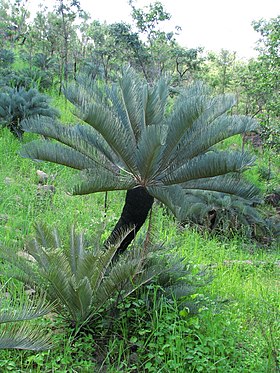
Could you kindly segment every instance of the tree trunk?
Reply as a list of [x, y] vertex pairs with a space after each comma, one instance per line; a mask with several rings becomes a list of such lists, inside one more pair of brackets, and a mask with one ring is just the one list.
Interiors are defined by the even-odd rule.
[[118, 249], [117, 254], [123, 253], [135, 237], [137, 233], [144, 223], [152, 206], [154, 199], [143, 187], [138, 187], [131, 190], [128, 190], [126, 194], [125, 204], [122, 211], [121, 216], [106, 243], [113, 243], [120, 232], [120, 230], [124, 230], [129, 228], [134, 227], [133, 231], [128, 234], [122, 242]]

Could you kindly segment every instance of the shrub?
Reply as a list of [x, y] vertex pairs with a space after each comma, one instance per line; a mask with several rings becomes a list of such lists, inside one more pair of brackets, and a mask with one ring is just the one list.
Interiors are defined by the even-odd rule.
[[0, 95], [0, 124], [3, 127], [8, 127], [11, 132], [18, 138], [21, 139], [24, 132], [21, 125], [21, 120], [33, 117], [39, 115], [43, 115], [47, 117], [55, 118], [59, 116], [59, 111], [49, 106], [49, 100], [47, 96], [39, 93], [37, 89], [31, 89], [27, 90], [24, 88], [13, 88], [5, 87]]
[[15, 59], [15, 57], [13, 51], [5, 49], [1, 49], [0, 52], [0, 67], [2, 68], [6, 68], [13, 64]]
[[60, 236], [57, 231], [50, 232], [47, 228], [38, 225], [36, 238], [29, 240], [26, 245], [27, 255], [19, 255], [7, 249], [2, 248], [0, 256], [19, 269], [18, 273], [13, 272], [7, 274], [18, 279], [33, 288], [43, 289], [48, 299], [56, 304], [56, 311], [69, 321], [72, 326], [79, 327], [88, 322], [103, 309], [107, 315], [107, 310], [115, 306], [142, 286], [156, 279], [165, 286], [167, 294], [180, 296], [190, 294], [195, 288], [184, 280], [191, 270], [181, 260], [170, 261], [153, 255], [153, 248], [140, 249], [135, 247], [116, 258], [115, 255], [118, 248], [118, 244], [107, 246], [106, 249], [98, 244], [93, 248], [85, 243], [84, 234], [76, 234], [74, 228], [72, 227], [68, 242], [62, 242]]

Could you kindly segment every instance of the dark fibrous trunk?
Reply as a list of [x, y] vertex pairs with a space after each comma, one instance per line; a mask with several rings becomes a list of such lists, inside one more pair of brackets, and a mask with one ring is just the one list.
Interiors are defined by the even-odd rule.
[[125, 204], [122, 211], [120, 218], [107, 241], [107, 244], [114, 243], [119, 233], [130, 228], [134, 228], [125, 238], [118, 249], [117, 254], [123, 253], [135, 237], [137, 233], [144, 223], [152, 206], [154, 199], [143, 187], [138, 187], [131, 190], [128, 190], [126, 194]]
[[19, 140], [23, 140], [22, 139], [24, 132], [18, 125], [16, 121], [16, 123], [14, 122], [7, 126], [12, 134]]

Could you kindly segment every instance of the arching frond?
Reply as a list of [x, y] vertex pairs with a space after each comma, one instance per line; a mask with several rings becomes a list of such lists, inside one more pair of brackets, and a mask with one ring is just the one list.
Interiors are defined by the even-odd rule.
[[185, 161], [205, 152], [213, 146], [226, 139], [235, 135], [244, 133], [256, 130], [257, 126], [256, 120], [252, 118], [244, 116], [231, 116], [226, 114], [217, 117], [209, 127], [201, 122], [201, 125], [193, 128], [186, 136], [183, 140], [180, 149], [182, 153], [182, 156], [177, 155], [177, 158], [181, 164]]
[[28, 246], [37, 245], [37, 243], [42, 246], [46, 248], [54, 248], [56, 249], [61, 247], [61, 241], [57, 229], [55, 229], [52, 231], [49, 230], [47, 226], [42, 224], [43, 223], [35, 223], [36, 240], [32, 240], [28, 242]]
[[133, 70], [129, 68], [123, 71], [123, 77], [119, 81], [121, 98], [123, 103], [125, 112], [127, 117], [127, 121], [133, 131], [136, 142], [138, 142], [139, 137], [145, 127], [145, 113], [144, 108], [146, 104], [147, 98], [147, 88], [145, 85]]
[[20, 294], [21, 299], [13, 298], [8, 301], [8, 307], [7, 304], [7, 299], [0, 298], [0, 349], [15, 348], [20, 349], [43, 350], [51, 348], [52, 346], [50, 335], [45, 332], [42, 327], [37, 325], [28, 323], [29, 320], [31, 320], [42, 317], [52, 311], [53, 307], [49, 302], [46, 302], [45, 296], [42, 294], [31, 299], [28, 299], [23, 302], [22, 298], [22, 294]]
[[[127, 130], [120, 121], [111, 106], [103, 103], [96, 102], [93, 100], [84, 102], [82, 100], [76, 100], [82, 102], [79, 108], [81, 118], [98, 132], [108, 144], [113, 152], [122, 160], [130, 172], [137, 173], [137, 170], [134, 153], [134, 149], [133, 145], [135, 142], [134, 136], [132, 136], [132, 132]], [[82, 88], [77, 87], [72, 93], [72, 96], [76, 94], [83, 97], [83, 92]]]
[[[130, 118], [131, 114], [129, 113], [125, 103], [123, 99], [123, 91], [119, 88], [117, 83], [106, 89], [106, 92], [110, 101], [111, 109], [116, 117], [119, 121], [119, 123], [123, 125], [124, 129], [129, 133], [133, 142], [133, 146], [136, 147], [137, 137], [141, 131], [139, 129], [136, 125], [136, 128], [133, 128], [133, 124], [131, 122], [132, 118]], [[129, 104], [134, 106], [134, 100]], [[131, 100], [135, 99], [131, 96]], [[135, 106], [134, 110], [138, 109]]]
[[222, 192], [226, 194], [235, 195], [247, 199], [254, 201], [259, 201], [259, 196], [260, 192], [259, 189], [250, 183], [243, 180], [238, 176], [230, 175], [225, 175], [202, 179], [193, 180], [185, 182], [180, 186], [185, 190], [191, 192], [194, 190], [200, 190], [218, 192]]
[[117, 174], [104, 169], [98, 168], [86, 170], [81, 173], [80, 182], [75, 185], [72, 191], [73, 195], [81, 195], [99, 192], [118, 190], [128, 190], [132, 188], [137, 185], [136, 181], [131, 175], [127, 175]]
[[180, 186], [176, 185], [172, 185], [167, 187], [163, 186], [148, 186], [147, 189], [150, 194], [169, 208], [176, 217], [180, 215], [180, 212], [183, 207], [184, 210], [185, 200], [185, 194]]
[[219, 152], [210, 152], [196, 157], [188, 161], [183, 166], [168, 173], [162, 178], [162, 182], [166, 185], [177, 184], [183, 183], [189, 180], [207, 178], [234, 172], [241, 172], [246, 166], [252, 165], [254, 158], [247, 153], [221, 151]]
[[164, 169], [169, 162], [173, 158], [172, 154], [177, 151], [176, 150], [182, 139], [188, 130], [194, 125], [195, 121], [199, 118], [202, 113], [206, 103], [206, 96], [193, 96], [185, 99], [184, 104], [182, 102], [180, 105], [180, 109], [175, 109], [167, 120], [167, 124], [169, 129], [166, 139], [166, 143], [165, 147], [163, 151], [161, 168]]
[[0, 326], [0, 349], [14, 349], [33, 350], [38, 351], [45, 350], [49, 349], [53, 347], [51, 341], [50, 335], [42, 332], [42, 328], [37, 326], [37, 327], [31, 326], [27, 323], [20, 323], [20, 324], [5, 326], [4, 327]]
[[219, 117], [228, 112], [236, 103], [236, 98], [234, 95], [230, 94], [225, 94], [219, 95], [212, 97], [210, 92], [209, 91], [208, 98], [208, 102], [206, 107], [202, 114], [199, 118], [195, 126], [196, 127], [205, 126], [203, 127], [208, 127], [215, 120]]
[[35, 319], [43, 316], [49, 313], [53, 308], [49, 302], [46, 302], [46, 297], [42, 294], [41, 296], [36, 297], [33, 299], [29, 299], [28, 302], [18, 305], [16, 300], [12, 300], [12, 302], [9, 302], [9, 307], [5, 309], [3, 301], [0, 297], [0, 324], [21, 321], [25, 321]]
[[67, 147], [59, 143], [55, 143], [47, 141], [34, 140], [20, 150], [20, 154], [22, 157], [51, 162], [67, 166], [76, 169], [80, 170], [89, 168], [94, 167], [95, 163], [94, 161], [81, 153], [69, 147]]
[[78, 124], [74, 126], [67, 125], [66, 126], [56, 120], [47, 117], [37, 116], [38, 117], [31, 118], [22, 122], [22, 127], [25, 132], [31, 132], [45, 136], [45, 137], [54, 139], [65, 145], [70, 147], [93, 160], [97, 160], [98, 158], [96, 152], [97, 151], [108, 159], [109, 161], [114, 162], [115, 160], [107, 144], [97, 132], [92, 128], [88, 126]]

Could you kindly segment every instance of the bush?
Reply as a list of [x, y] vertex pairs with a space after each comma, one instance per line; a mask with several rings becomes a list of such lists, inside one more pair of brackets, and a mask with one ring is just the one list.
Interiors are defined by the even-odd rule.
[[19, 139], [21, 139], [24, 132], [21, 126], [21, 121], [24, 119], [34, 117], [38, 115], [42, 115], [53, 118], [59, 117], [59, 111], [49, 106], [49, 100], [47, 96], [39, 93], [37, 89], [31, 89], [27, 90], [24, 88], [13, 88], [5, 87], [0, 95], [0, 125], [3, 127], [8, 127], [11, 132]]
[[6, 68], [13, 64], [15, 59], [15, 57], [13, 51], [5, 49], [1, 49], [0, 52], [0, 68]]
[[76, 234], [73, 226], [67, 242], [61, 240], [60, 236], [56, 230], [52, 232], [41, 226], [37, 226], [37, 236], [26, 244], [26, 252], [14, 253], [7, 249], [1, 248], [0, 256], [14, 266], [18, 268], [19, 272], [6, 270], [6, 275], [14, 277], [35, 289], [38, 288], [44, 291], [49, 301], [56, 303], [56, 311], [61, 315], [74, 327], [79, 328], [83, 325], [88, 324], [92, 318], [100, 313], [106, 315], [126, 298], [135, 292], [144, 285], [155, 281], [164, 286], [166, 296], [179, 298], [188, 296], [196, 291], [191, 273], [192, 269], [182, 261], [164, 256], [153, 247], [133, 247], [122, 255], [115, 257], [119, 244], [126, 234], [121, 236], [115, 245], [110, 245], [105, 248], [96, 243], [94, 247], [85, 244], [84, 234]]

